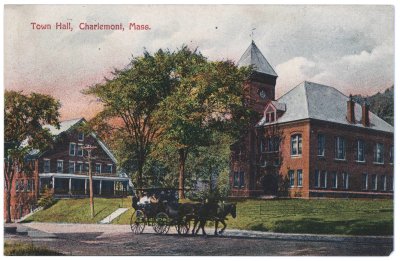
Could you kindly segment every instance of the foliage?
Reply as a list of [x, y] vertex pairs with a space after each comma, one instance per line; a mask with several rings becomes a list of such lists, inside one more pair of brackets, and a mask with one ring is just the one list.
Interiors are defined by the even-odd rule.
[[37, 247], [32, 244], [24, 243], [13, 243], [5, 242], [4, 247], [4, 255], [7, 256], [57, 256], [62, 255], [61, 253], [42, 247]]
[[[196, 50], [190, 50], [186, 45], [176, 51], [160, 50], [152, 55], [146, 51], [142, 57], [133, 57], [129, 67], [122, 70], [115, 70], [113, 79], [106, 79], [104, 83], [93, 85], [83, 93], [96, 96], [103, 104], [104, 108], [91, 122], [97, 131], [106, 136], [111, 136], [112, 147], [117, 151], [116, 155], [124, 169], [131, 173], [135, 173], [137, 186], [158, 184], [162, 181], [172, 185], [177, 180], [170, 174], [177, 169], [163, 159], [174, 158], [174, 162], [179, 161], [178, 171], [180, 175], [179, 184], [183, 188], [185, 162], [190, 152], [195, 152], [199, 146], [209, 146], [214, 131], [223, 131], [235, 135], [246, 120], [247, 112], [242, 105], [242, 85], [251, 70], [243, 68], [238, 69], [232, 61], [211, 62]], [[161, 156], [158, 150], [166, 152], [166, 156]], [[152, 177], [154, 171], [158, 176]], [[177, 159], [172, 154], [178, 155]]]
[[384, 120], [393, 126], [394, 124], [394, 86], [392, 86], [384, 91], [383, 93], [377, 93], [371, 96], [361, 97], [363, 96], [359, 95], [354, 96], [354, 99], [360, 104], [362, 104], [363, 100], [366, 99], [367, 103], [371, 104], [370, 105], [370, 110]]
[[157, 110], [159, 106], [159, 102], [165, 98], [172, 90], [175, 80], [171, 75], [173, 68], [173, 64], [171, 60], [171, 54], [168, 50], [164, 51], [161, 49], [153, 55], [146, 51], [142, 57], [133, 57], [129, 66], [122, 70], [115, 70], [113, 79], [105, 79], [104, 83], [95, 84], [88, 89], [84, 91], [85, 94], [92, 95], [98, 98], [103, 104], [103, 109], [91, 122], [92, 127], [99, 133], [104, 136], [112, 136], [111, 142], [119, 153], [117, 155], [122, 166], [129, 172], [136, 172], [136, 186], [142, 187], [142, 182], [143, 168], [146, 162], [147, 157], [150, 152], [150, 146], [160, 130], [159, 124], [154, 118], [154, 114]]
[[42, 125], [47, 124], [53, 125], [59, 127], [59, 113], [60, 103], [50, 96], [36, 93], [25, 95], [21, 92], [11, 91], [5, 91], [4, 126], [5, 163], [4, 173], [6, 196], [6, 202], [5, 207], [7, 211], [6, 221], [11, 222], [10, 209], [11, 186], [18, 169], [28, 173], [32, 172], [33, 168], [33, 164], [26, 164], [31, 152], [36, 151], [42, 151], [49, 147], [52, 141], [52, 137], [48, 130], [42, 128]]
[[54, 198], [54, 196], [52, 192], [52, 191], [46, 188], [41, 194], [41, 196], [38, 201], [37, 205], [44, 208], [42, 209], [46, 209], [48, 208], [57, 202], [56, 201]]

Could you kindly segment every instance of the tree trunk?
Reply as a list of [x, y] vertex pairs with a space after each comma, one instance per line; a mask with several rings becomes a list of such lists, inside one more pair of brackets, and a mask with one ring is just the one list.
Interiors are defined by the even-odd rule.
[[186, 155], [185, 149], [179, 149], [179, 197], [180, 199], [184, 199], [185, 198], [184, 191], [185, 171], [185, 167]]
[[6, 193], [6, 203], [5, 207], [6, 211], [6, 223], [11, 223], [11, 186], [9, 186], [9, 188]]

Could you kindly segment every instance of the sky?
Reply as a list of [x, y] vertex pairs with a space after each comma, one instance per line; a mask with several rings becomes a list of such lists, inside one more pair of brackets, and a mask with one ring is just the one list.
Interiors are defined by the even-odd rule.
[[[82, 95], [81, 91], [91, 85], [102, 82], [114, 68], [123, 68], [128, 65], [131, 57], [142, 55], [144, 50], [154, 52], [160, 48], [174, 50], [185, 44], [192, 48], [197, 48], [211, 60], [229, 59], [237, 62], [253, 39], [261, 51], [278, 74], [276, 89], [276, 99], [305, 80], [335, 87], [346, 95], [353, 94], [371, 95], [384, 90], [394, 84], [394, 6], [354, 5], [314, 5], [310, 6], [294, 5], [195, 5], [189, 6], [175, 5], [13, 5], [6, 5], [4, 15], [4, 89], [50, 94], [61, 101], [61, 120], [82, 117], [91, 118], [101, 107], [94, 97]], [[124, 24], [125, 31], [91, 31], [79, 30], [79, 23]], [[130, 22], [138, 24], [147, 24], [152, 29], [145, 31], [127, 30]], [[74, 30], [55, 30], [56, 22], [70, 22]], [[52, 30], [34, 30], [31, 23], [51, 24]]]

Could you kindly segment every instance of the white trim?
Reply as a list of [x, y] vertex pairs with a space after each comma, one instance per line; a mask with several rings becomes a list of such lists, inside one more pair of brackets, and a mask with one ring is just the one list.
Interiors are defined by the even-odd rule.
[[97, 136], [93, 131], [91, 134], [91, 135], [94, 139], [95, 138], [97, 142], [98, 142], [101, 147], [106, 153], [115, 164], [117, 163], [117, 161], [113, 154], [112, 153], [108, 148]]
[[[75, 161], [69, 161], [68, 168], [68, 173], [72, 174], [76, 172], [76, 165]], [[73, 163], [73, 173], [70, 173], [70, 164]]]
[[[72, 178], [82, 179], [86, 179], [90, 178], [86, 175], [69, 174], [51, 173], [40, 173], [39, 176], [41, 178], [49, 178], [53, 177], [60, 178]], [[115, 177], [97, 176], [93, 176], [93, 179], [96, 180], [106, 180], [125, 181], [129, 181], [129, 178], [119, 177]]]
[[[76, 154], [77, 147], [75, 142], [70, 142], [69, 145], [69, 156], [75, 156]], [[73, 154], [71, 154], [71, 146], [73, 143], [74, 147]]]
[[[102, 172], [102, 164], [100, 163], [95, 163], [95, 173], [97, 173], [101, 174]], [[97, 168], [98, 164], [100, 166], [99, 171], [100, 172], [97, 172]]]
[[[78, 143], [77, 146], [77, 151], [76, 156], [81, 157], [85, 156], [84, 155], [84, 149], [83, 148], [84, 144], [80, 143]], [[81, 145], [82, 149], [82, 155], [79, 155], [78, 152], [79, 152], [79, 148]]]
[[[57, 166], [56, 164], [57, 169], [56, 167], [57, 173], [63, 173], [64, 169], [64, 165], [63, 164], [64, 160], [57, 160]], [[58, 166], [59, 168], [58, 164], [59, 162], [63, 163], [61, 164], [62, 168], [61, 172], [58, 172]]]

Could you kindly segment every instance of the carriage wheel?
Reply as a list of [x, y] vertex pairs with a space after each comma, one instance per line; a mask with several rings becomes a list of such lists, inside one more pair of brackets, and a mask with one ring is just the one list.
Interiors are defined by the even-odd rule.
[[141, 234], [143, 231], [145, 227], [145, 223], [146, 219], [144, 212], [141, 210], [136, 210], [132, 215], [130, 221], [130, 225], [131, 229], [134, 234]]
[[162, 212], [161, 212], [156, 215], [155, 223], [153, 224], [153, 228], [156, 233], [161, 234], [167, 234], [169, 230], [170, 221], [168, 216], [166, 213]]
[[184, 217], [180, 223], [176, 226], [177, 231], [179, 235], [185, 235], [189, 232], [190, 228], [190, 220], [185, 217]]

